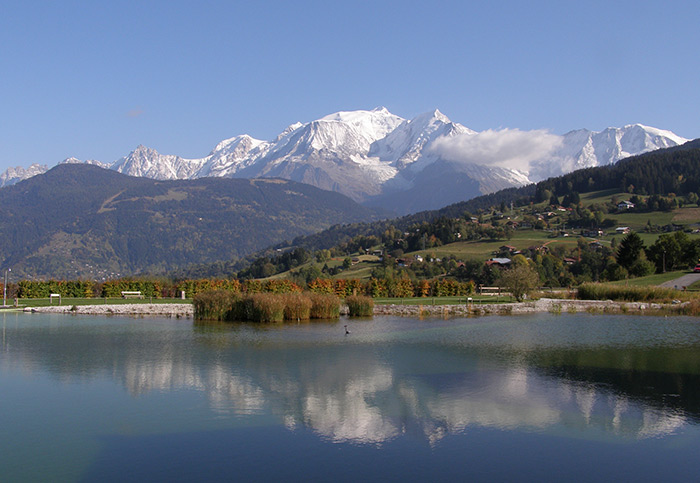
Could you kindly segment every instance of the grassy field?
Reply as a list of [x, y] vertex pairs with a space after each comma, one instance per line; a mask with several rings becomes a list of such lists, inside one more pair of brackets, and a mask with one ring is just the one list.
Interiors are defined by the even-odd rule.
[[545, 231], [531, 230], [520, 230], [514, 232], [510, 240], [477, 241], [457, 242], [417, 252], [416, 253], [424, 256], [432, 254], [442, 258], [449, 255], [453, 255], [459, 259], [471, 258], [470, 259], [486, 260], [492, 257], [494, 252], [497, 252], [501, 246], [506, 245], [514, 246], [517, 250], [523, 250], [535, 246], [540, 246], [546, 244], [551, 247], [558, 245], [563, 245], [571, 250], [577, 246], [576, 237], [570, 237], [550, 238], [550, 233]]
[[609, 189], [605, 190], [596, 191], [585, 193], [580, 195], [581, 202], [585, 207], [595, 203], [600, 204], [610, 202], [613, 196], [617, 196], [618, 202], [624, 200], [631, 198], [632, 194], [628, 193], [624, 193], [616, 189]]
[[[81, 305], [111, 305], [134, 304], [145, 304], [149, 303], [160, 304], [179, 304], [184, 303], [191, 304], [193, 299], [173, 299], [155, 298], [151, 299], [147, 298], [142, 299], [132, 298], [127, 299], [121, 298], [72, 298], [64, 297], [61, 301], [60, 305], [64, 306]], [[23, 307], [39, 307], [55, 305], [59, 305], [58, 300], [52, 300], [44, 298], [30, 299], [28, 298], [18, 299], [18, 306]]]
[[[653, 225], [658, 225], [663, 226], [672, 223], [674, 216], [676, 216], [676, 212], [661, 212], [639, 213], [630, 213], [625, 212], [621, 213], [612, 213], [605, 216], [616, 220], [619, 226], [628, 226], [637, 231], [642, 230], [647, 224], [648, 221]], [[675, 211], [682, 211], [687, 209], [683, 208]]]
[[700, 281], [699, 281], [697, 282], [696, 282], [687, 287], [687, 290], [692, 291], [700, 291]]
[[633, 286], [648, 286], [657, 285], [680, 277], [688, 273], [688, 271], [672, 271], [659, 274], [655, 274], [644, 277], [635, 278], [627, 280], [622, 280], [614, 282], [608, 282], [612, 285]]

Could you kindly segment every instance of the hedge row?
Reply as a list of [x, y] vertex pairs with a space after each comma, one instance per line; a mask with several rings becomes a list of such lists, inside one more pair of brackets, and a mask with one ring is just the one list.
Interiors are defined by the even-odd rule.
[[21, 298], [48, 298], [52, 294], [59, 294], [64, 297], [89, 298], [94, 296], [94, 283], [90, 281], [59, 281], [55, 280], [43, 281], [33, 281], [23, 280], [17, 283], [18, 289], [17, 296]]
[[119, 279], [105, 282], [102, 285], [102, 297], [108, 297], [112, 298], [117, 297], [121, 297], [123, 291], [139, 291], [145, 297], [152, 297], [156, 298], [162, 296], [162, 287], [159, 281], [136, 280], [128, 279]]
[[[246, 280], [242, 282], [238, 280], [215, 279], [186, 280], [175, 283], [157, 280], [120, 279], [99, 283], [88, 281], [29, 281], [25, 280], [18, 283], [18, 298], [48, 298], [50, 294], [57, 293], [65, 297], [87, 298], [92, 297], [121, 297], [123, 291], [140, 291], [144, 297], [179, 297], [183, 291], [190, 299], [200, 293], [214, 290], [222, 290], [232, 293], [241, 293], [245, 294], [262, 293], [285, 294], [302, 292], [303, 288], [295, 282], [288, 280]], [[374, 297], [418, 297], [441, 296], [465, 296], [474, 293], [474, 282], [460, 282], [444, 279], [412, 281], [408, 279], [333, 280], [319, 278], [309, 283], [308, 287], [311, 292], [321, 294], [332, 294], [342, 298], [355, 295], [364, 295]]]
[[333, 294], [343, 297], [354, 295], [365, 295], [373, 297], [396, 297], [401, 298], [439, 296], [466, 296], [474, 293], [474, 285], [473, 281], [463, 282], [448, 279], [422, 280], [414, 282], [409, 279], [379, 279], [373, 278], [368, 281], [350, 280], [317, 279], [309, 283], [309, 290], [315, 293]]

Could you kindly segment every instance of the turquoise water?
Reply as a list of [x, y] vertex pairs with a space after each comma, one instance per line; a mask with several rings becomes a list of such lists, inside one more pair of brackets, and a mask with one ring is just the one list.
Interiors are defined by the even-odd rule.
[[0, 350], [0, 472], [3, 481], [102, 481], [281, 480], [399, 481], [412, 480], [528, 481], [695, 480], [700, 473], [700, 324], [697, 319], [572, 314], [442, 320], [377, 317], [372, 320], [342, 319], [336, 322], [261, 326], [193, 323], [191, 319], [119, 318], [5, 313], [2, 317], [2, 344]]

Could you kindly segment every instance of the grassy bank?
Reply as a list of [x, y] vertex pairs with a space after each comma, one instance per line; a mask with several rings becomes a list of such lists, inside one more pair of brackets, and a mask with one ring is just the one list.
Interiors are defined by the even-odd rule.
[[688, 271], [678, 270], [680, 271], [673, 271], [641, 277], [624, 280], [614, 281], [616, 282], [609, 282], [610, 285], [625, 286], [652, 286], [661, 284], [678, 278], [688, 273]]
[[686, 301], [697, 299], [697, 294], [675, 290], [675, 289], [653, 286], [629, 286], [615, 285], [607, 283], [586, 283], [579, 286], [578, 291], [577, 298], [584, 300], [603, 300], [668, 303], [677, 300]]
[[[63, 297], [59, 305], [58, 299], [38, 298], [23, 298], [18, 300], [18, 307], [38, 307], [62, 305], [62, 306], [71, 305], [111, 305], [134, 304], [145, 304], [149, 303], [158, 304], [191, 304], [193, 299], [169, 298], [155, 298], [151, 299], [147, 297], [143, 299], [133, 298], [81, 298]], [[14, 300], [7, 300], [8, 305], [14, 305]]]

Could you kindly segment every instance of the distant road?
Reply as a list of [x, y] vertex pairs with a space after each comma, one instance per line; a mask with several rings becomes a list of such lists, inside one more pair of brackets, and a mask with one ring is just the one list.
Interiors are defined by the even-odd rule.
[[665, 282], [659, 285], [662, 287], [675, 288], [681, 289], [690, 285], [695, 282], [700, 281], [700, 273], [691, 273], [682, 276], [679, 278]]

